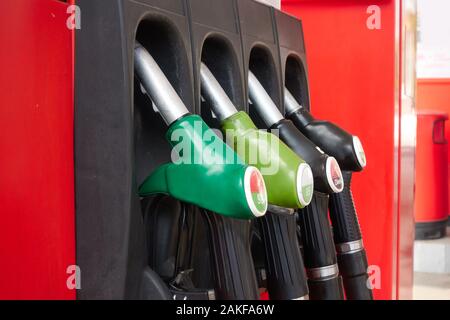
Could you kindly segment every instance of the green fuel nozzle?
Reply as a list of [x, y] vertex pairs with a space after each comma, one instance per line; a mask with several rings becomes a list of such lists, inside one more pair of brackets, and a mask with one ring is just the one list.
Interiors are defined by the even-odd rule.
[[227, 139], [241, 158], [248, 164], [257, 167], [261, 172], [266, 183], [269, 204], [287, 208], [303, 208], [311, 202], [314, 186], [313, 175], [309, 165], [273, 134], [257, 129], [247, 113], [238, 111], [207, 66], [202, 63], [200, 71], [202, 95], [211, 104], [212, 110], [221, 123], [221, 128]]
[[263, 177], [257, 168], [244, 164], [237, 154], [220, 139], [206, 124], [198, 115], [191, 115], [157, 64], [147, 50], [137, 42], [134, 54], [136, 73], [148, 95], [150, 96], [159, 112], [169, 127], [166, 137], [172, 147], [172, 163], [165, 164], [156, 169], [142, 184], [139, 188], [139, 195], [144, 196], [161, 193], [167, 194], [182, 201], [190, 203], [225, 216], [241, 219], [248, 219], [265, 215], [268, 206], [267, 193]]
[[271, 98], [257, 78], [250, 70], [249, 72], [248, 82], [249, 84], [249, 94], [251, 102], [267, 126], [273, 130], [277, 130], [280, 138], [286, 144], [300, 157], [306, 161], [311, 167], [314, 177], [314, 184], [315, 190], [328, 194], [341, 192], [344, 187], [344, 182], [340, 167], [335, 158], [327, 155], [310, 140], [300, 132], [290, 120], [285, 119]]

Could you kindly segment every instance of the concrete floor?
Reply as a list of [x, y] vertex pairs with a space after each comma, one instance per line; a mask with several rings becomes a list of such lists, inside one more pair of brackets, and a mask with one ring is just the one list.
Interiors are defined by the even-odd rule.
[[414, 258], [414, 281], [413, 296], [415, 300], [450, 300], [450, 227], [447, 230], [447, 237], [441, 239], [422, 241], [415, 241]]
[[414, 300], [450, 300], [450, 274], [426, 273], [418, 272], [414, 272], [414, 283], [413, 296]]

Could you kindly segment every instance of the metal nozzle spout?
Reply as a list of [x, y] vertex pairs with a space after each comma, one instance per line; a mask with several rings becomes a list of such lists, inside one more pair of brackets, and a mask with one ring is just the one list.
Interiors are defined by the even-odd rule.
[[147, 50], [140, 44], [136, 41], [134, 53], [134, 64], [136, 73], [147, 93], [152, 99], [164, 120], [168, 125], [172, 124], [176, 120], [189, 113], [189, 111], [184, 104], [156, 62]]
[[284, 87], [284, 97], [285, 111], [286, 115], [288, 115], [302, 108], [303, 108], [297, 101], [286, 87]]
[[211, 103], [212, 110], [219, 120], [222, 121], [237, 113], [238, 111], [224, 90], [209, 69], [204, 63], [201, 63], [200, 73], [201, 81], [201, 88], [203, 96]]
[[249, 71], [248, 81], [249, 89], [249, 95], [250, 99], [257, 110], [259, 114], [267, 126], [271, 127], [272, 125], [277, 123], [284, 118], [283, 116], [273, 101], [259, 81], [253, 73]]

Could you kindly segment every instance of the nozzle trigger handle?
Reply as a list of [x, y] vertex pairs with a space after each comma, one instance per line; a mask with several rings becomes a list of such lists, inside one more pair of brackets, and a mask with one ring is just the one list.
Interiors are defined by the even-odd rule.
[[308, 287], [303, 258], [300, 251], [296, 230], [297, 220], [296, 215], [278, 215], [269, 211], [265, 216], [257, 220], [264, 243], [265, 253], [266, 259], [265, 266], [267, 277], [267, 288], [269, 293], [270, 299], [277, 300], [290, 300], [304, 298], [308, 296]]
[[373, 300], [372, 291], [367, 282], [368, 278], [367, 272], [368, 264], [366, 253], [362, 241], [362, 237], [357, 215], [350, 187], [351, 187], [352, 172], [343, 171], [344, 183], [344, 190], [338, 194], [332, 194], [330, 197], [330, 216], [333, 227], [334, 239], [337, 251], [338, 264], [342, 275], [347, 299], [352, 300]]
[[251, 222], [247, 220], [242, 220], [225, 217], [203, 209], [202, 213], [207, 222], [210, 242], [211, 260], [214, 264], [213, 273], [214, 278], [216, 295], [218, 300], [255, 300], [259, 299], [259, 295], [254, 264], [252, 257], [250, 246], [250, 234]]

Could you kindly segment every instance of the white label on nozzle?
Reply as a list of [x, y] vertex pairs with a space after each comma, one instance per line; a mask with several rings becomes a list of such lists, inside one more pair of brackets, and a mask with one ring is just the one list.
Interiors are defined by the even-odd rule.
[[267, 192], [264, 180], [262, 175], [258, 169], [254, 167], [250, 166], [245, 170], [244, 181], [244, 187], [246, 198], [248, 204], [250, 209], [255, 217], [259, 217], [264, 216], [267, 210], [268, 206], [268, 201]]
[[328, 183], [331, 188], [333, 192], [338, 193], [342, 191], [344, 187], [344, 182], [342, 174], [340, 167], [338, 163], [334, 157], [328, 157], [327, 161], [326, 162], [326, 174]]
[[361, 142], [359, 138], [357, 136], [353, 136], [353, 143], [355, 154], [356, 152], [357, 159], [361, 167], [363, 168], [367, 165], [365, 153]]
[[302, 206], [306, 206], [309, 205], [312, 199], [314, 187], [314, 180], [312, 171], [310, 166], [306, 163], [302, 163], [299, 167], [297, 173], [297, 193], [299, 201]]

